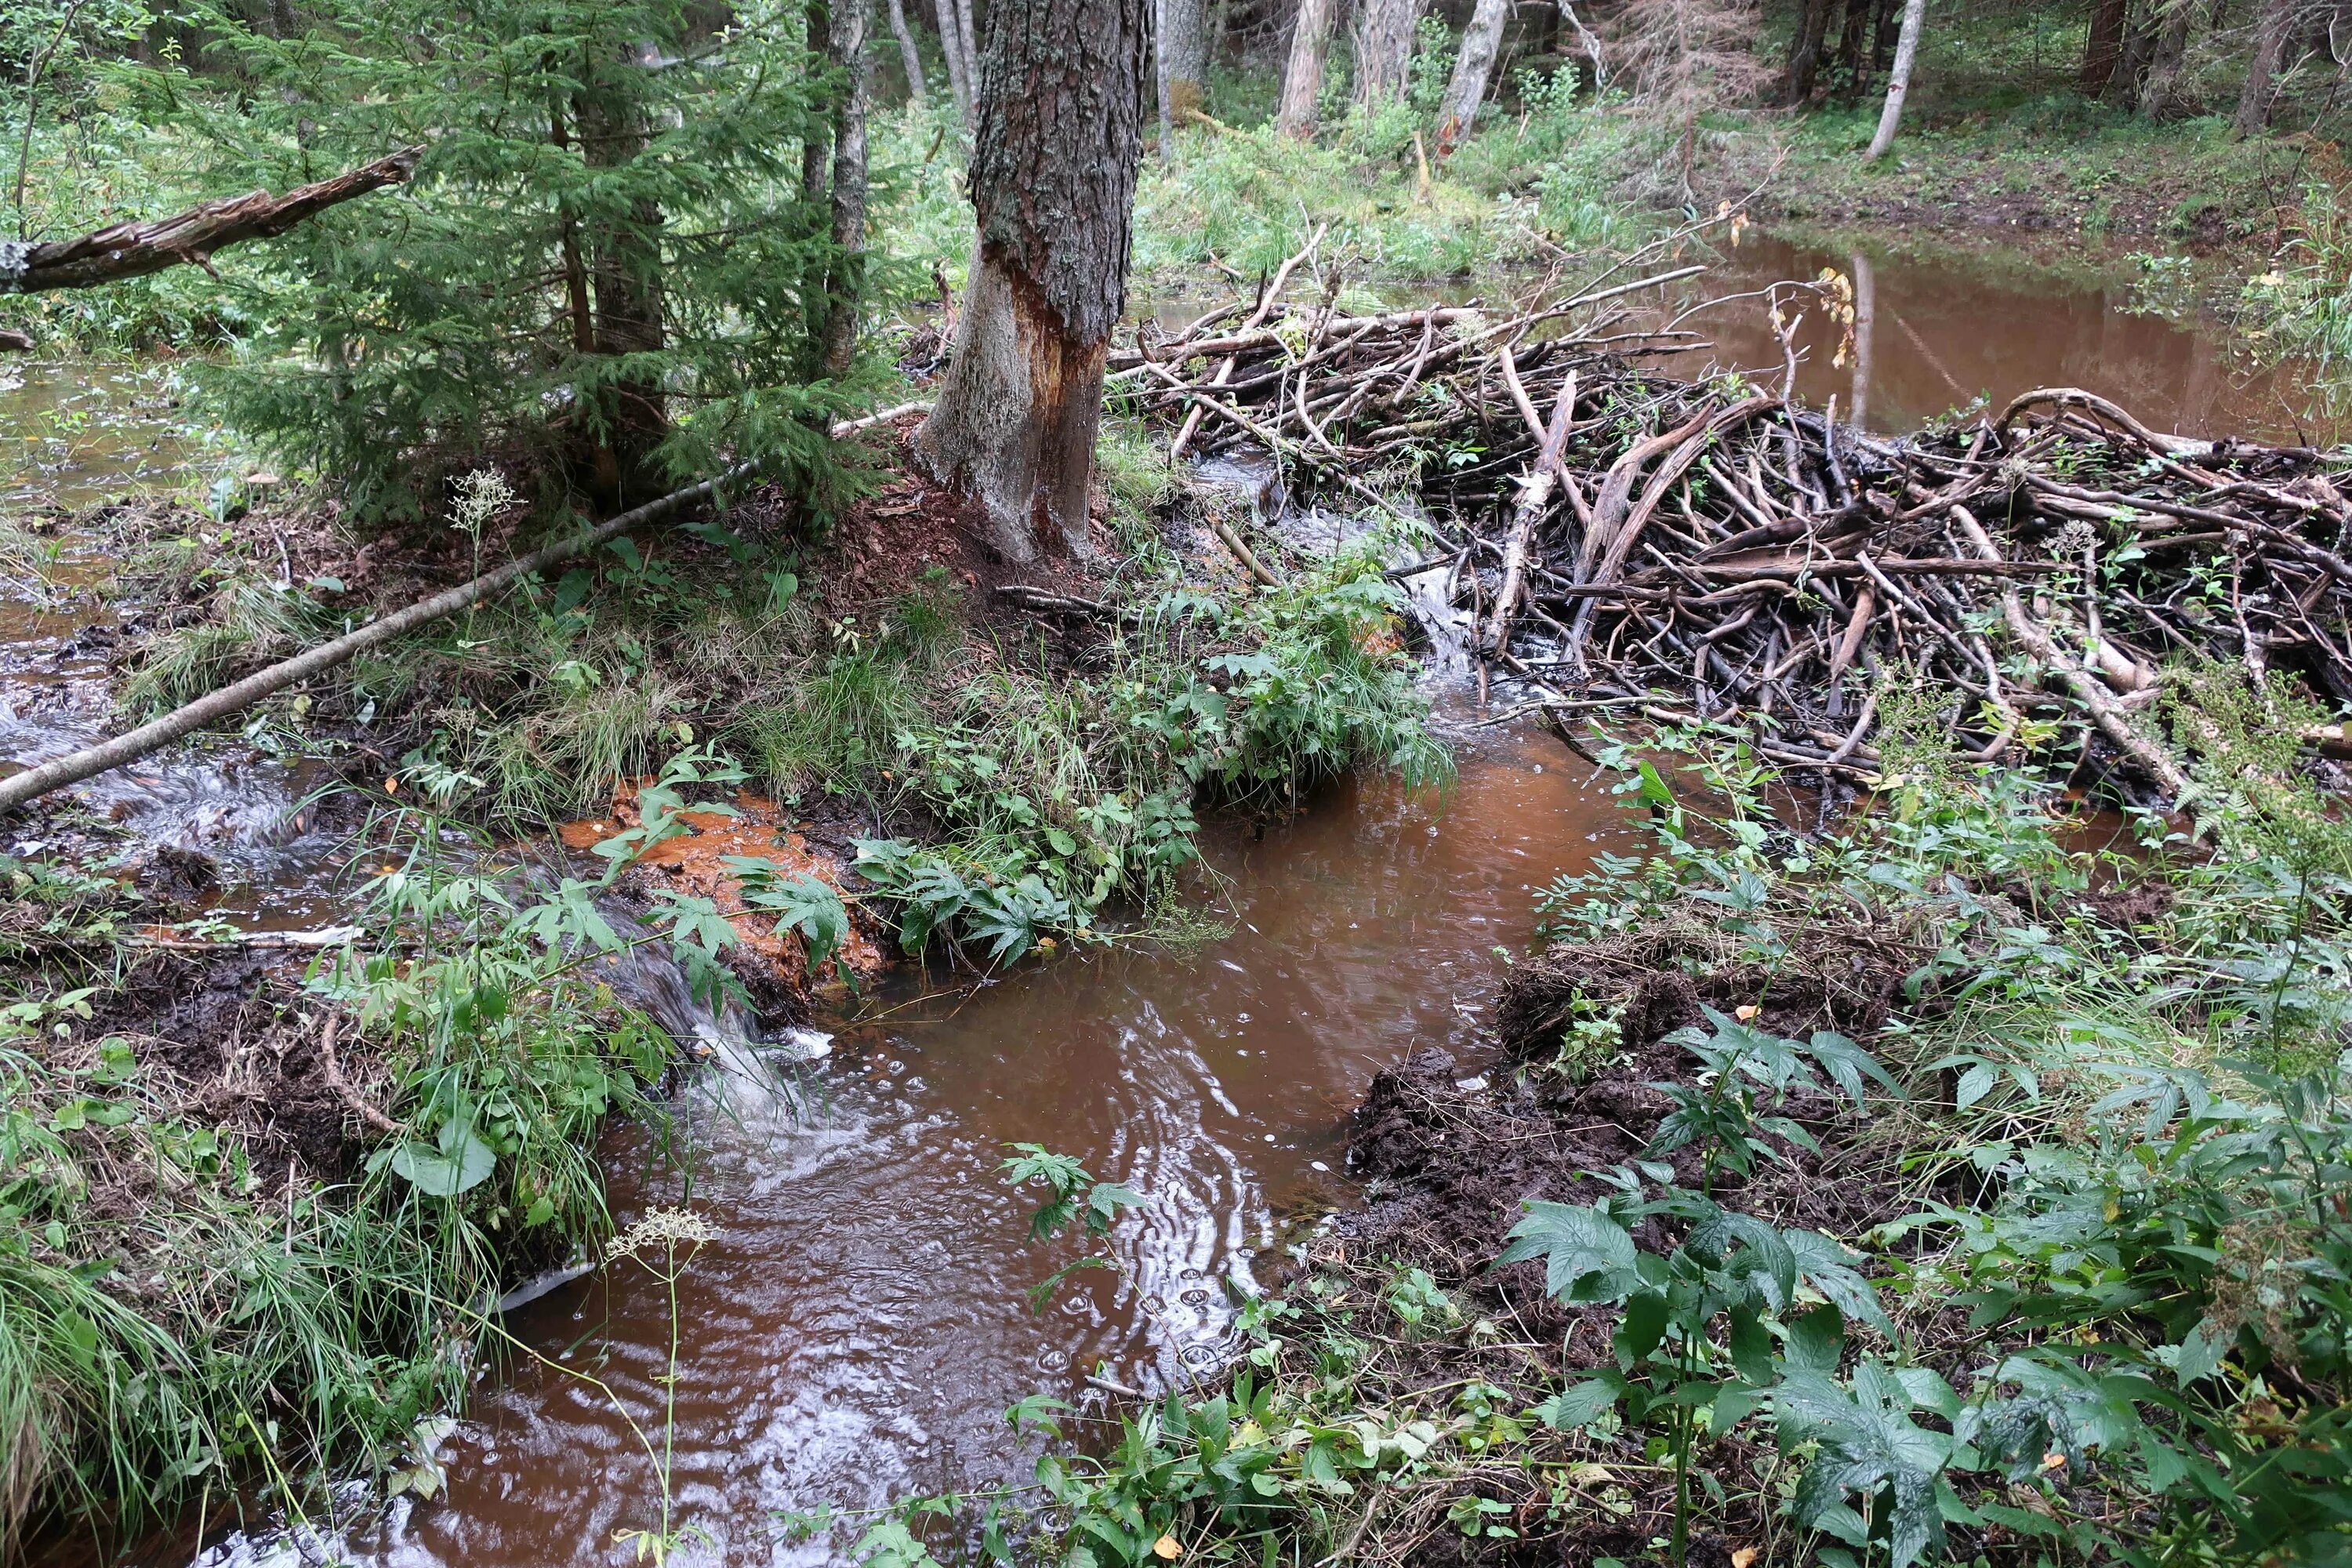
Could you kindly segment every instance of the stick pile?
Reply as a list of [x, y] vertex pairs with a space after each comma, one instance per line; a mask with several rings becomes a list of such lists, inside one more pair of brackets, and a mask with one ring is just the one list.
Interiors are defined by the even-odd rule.
[[1482, 674], [1523, 686], [1534, 708], [1636, 708], [1654, 717], [1750, 721], [1767, 756], [1829, 772], [1871, 775], [1880, 691], [1922, 692], [1963, 752], [1987, 761], [2049, 745], [2080, 726], [2092, 761], [2178, 796], [2188, 782], [2150, 717], [2166, 661], [2187, 651], [2241, 666], [2258, 689], [2296, 680], [2329, 705], [2352, 701], [2351, 579], [2345, 481], [2315, 451], [2163, 436], [2102, 397], [2071, 388], [2032, 391], [1973, 426], [1898, 441], [1877, 439], [1791, 402], [1795, 305], [1838, 310], [1834, 289], [1817, 283], [1768, 290], [1788, 353], [1777, 387], [1749, 379], [1675, 380], [1642, 363], [1708, 346], [1673, 326], [1645, 330], [1589, 308], [1656, 279], [1538, 310], [1496, 314], [1454, 306], [1370, 314], [1277, 303], [1288, 267], [1251, 309], [1236, 306], [1111, 357], [1114, 380], [1176, 428], [1176, 457], [1244, 445], [1276, 452], [1297, 489], [1337, 487], [1393, 510], [1406, 495], [1441, 546], [1436, 558], [1391, 574], [1438, 583], [1438, 598], [1464, 612]]

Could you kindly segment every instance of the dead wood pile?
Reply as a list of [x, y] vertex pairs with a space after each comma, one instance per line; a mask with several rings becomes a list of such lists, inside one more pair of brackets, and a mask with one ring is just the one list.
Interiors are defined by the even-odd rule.
[[1552, 710], [1615, 709], [1752, 724], [1766, 755], [1801, 767], [1869, 776], [1881, 694], [1898, 689], [1931, 703], [1958, 749], [1989, 761], [2080, 739], [2085, 756], [2131, 787], [2178, 795], [2187, 782], [2152, 713], [2169, 663], [2187, 656], [2228, 662], [2264, 691], [2297, 683], [2330, 706], [2352, 700], [2347, 503], [2341, 468], [2313, 449], [2185, 439], [2150, 430], [2112, 402], [2073, 388], [2033, 391], [1973, 424], [1895, 441], [1875, 437], [1791, 402], [1796, 310], [1838, 308], [1822, 283], [1767, 290], [1788, 357], [1773, 374], [1685, 380], [1661, 372], [1656, 355], [1706, 348], [1689, 333], [1592, 314], [1595, 299], [1507, 312], [1447, 306], [1367, 314], [1282, 301], [1280, 275], [1261, 297], [1112, 354], [1113, 381], [1173, 428], [1177, 457], [1240, 446], [1276, 451], [1297, 491], [1336, 493], [1415, 514], [1439, 549], [1398, 577], [1419, 576], [1466, 618], [1482, 671]]

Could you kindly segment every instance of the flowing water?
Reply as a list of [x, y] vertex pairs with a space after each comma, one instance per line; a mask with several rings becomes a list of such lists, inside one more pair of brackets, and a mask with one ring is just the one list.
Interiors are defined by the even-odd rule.
[[[794, 1545], [776, 1537], [775, 1513], [1021, 1479], [1028, 1450], [1001, 1412], [1032, 1392], [1099, 1406], [1087, 1373], [1156, 1390], [1217, 1365], [1229, 1336], [1232, 1294], [1251, 1289], [1319, 1203], [1345, 1197], [1344, 1119], [1370, 1075], [1421, 1046], [1450, 1049], [1471, 1073], [1503, 966], [1531, 935], [1533, 889], [1622, 843], [1624, 820], [1576, 760], [1541, 734], [1463, 727], [1452, 790], [1410, 795], [1375, 780], [1334, 786], [1260, 837], [1231, 826], [1210, 835], [1226, 934], [1189, 952], [1116, 950], [1032, 964], [969, 995], [923, 995], [910, 975], [820, 1037], [730, 1045], [677, 1104], [696, 1152], [690, 1202], [719, 1232], [680, 1284], [676, 1488], [681, 1520], [709, 1530], [723, 1562], [825, 1562], [842, 1538]], [[2116, 397], [2157, 426], [2295, 436], [2291, 382], [2233, 374], [2225, 333], [2126, 313], [2122, 291], [1990, 279], [1975, 268], [1801, 248], [1753, 237], [1705, 282], [1712, 295], [1838, 267], [1858, 281], [1856, 340], [1843, 367], [1815, 310], [1799, 389], [1876, 430], [1898, 430], [1982, 394], [1998, 400], [2034, 384], [2075, 384]], [[488, 1565], [624, 1560], [612, 1532], [657, 1523], [660, 1492], [632, 1420], [656, 1437], [672, 1320], [659, 1282], [625, 1262], [556, 1289], [507, 1313], [506, 1327], [544, 1360], [515, 1359], [443, 1447], [450, 1489], [430, 1504], [362, 1510], [336, 1543], [353, 1561]], [[320, 857], [289, 817], [301, 775], [216, 743], [106, 781], [94, 801], [151, 838], [199, 841], [247, 884], [226, 896], [242, 920], [300, 926], [331, 918]], [[0, 420], [18, 434], [0, 498], [86, 503], [173, 469], [168, 432], [151, 422], [89, 423], [89, 366], [1, 366]], [[89, 635], [103, 616], [27, 595], [0, 618], [0, 751], [27, 761], [71, 745], [102, 719], [104, 659]], [[1109, 1239], [1114, 1268], [1080, 1271], [1041, 1315], [1022, 1292], [1073, 1255], [1024, 1244], [1029, 1196], [1006, 1191], [993, 1167], [1015, 1140], [1070, 1152], [1146, 1195]], [[685, 1191], [646, 1129], [619, 1128], [603, 1151], [622, 1221]], [[276, 1563], [314, 1556], [317, 1544], [259, 1530], [150, 1545], [149, 1562]], [[1718, 363], [1776, 369], [1780, 352], [1754, 300], [1701, 315]], [[720, 1034], [670, 996], [674, 1023]]]

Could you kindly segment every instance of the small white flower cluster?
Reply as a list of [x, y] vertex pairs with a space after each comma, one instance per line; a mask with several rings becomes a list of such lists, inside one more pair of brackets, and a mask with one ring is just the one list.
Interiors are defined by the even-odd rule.
[[650, 1209], [609, 1241], [604, 1258], [608, 1264], [627, 1257], [643, 1260], [647, 1250], [656, 1248], [673, 1256], [681, 1247], [690, 1250], [718, 1239], [718, 1231], [698, 1213], [685, 1207], [657, 1207]]

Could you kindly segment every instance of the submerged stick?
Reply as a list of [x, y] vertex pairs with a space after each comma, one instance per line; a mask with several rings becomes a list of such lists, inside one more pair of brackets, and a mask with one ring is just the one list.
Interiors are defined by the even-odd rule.
[[[122, 766], [277, 692], [348, 661], [356, 655], [493, 595], [524, 576], [583, 553], [637, 527], [707, 498], [756, 470], [758, 464], [745, 461], [710, 479], [672, 492], [284, 661], [269, 667], [113, 739], [77, 751], [0, 781], [0, 814], [37, 797]], [[929, 406], [917, 402], [832, 426], [829, 433], [836, 438]]]

